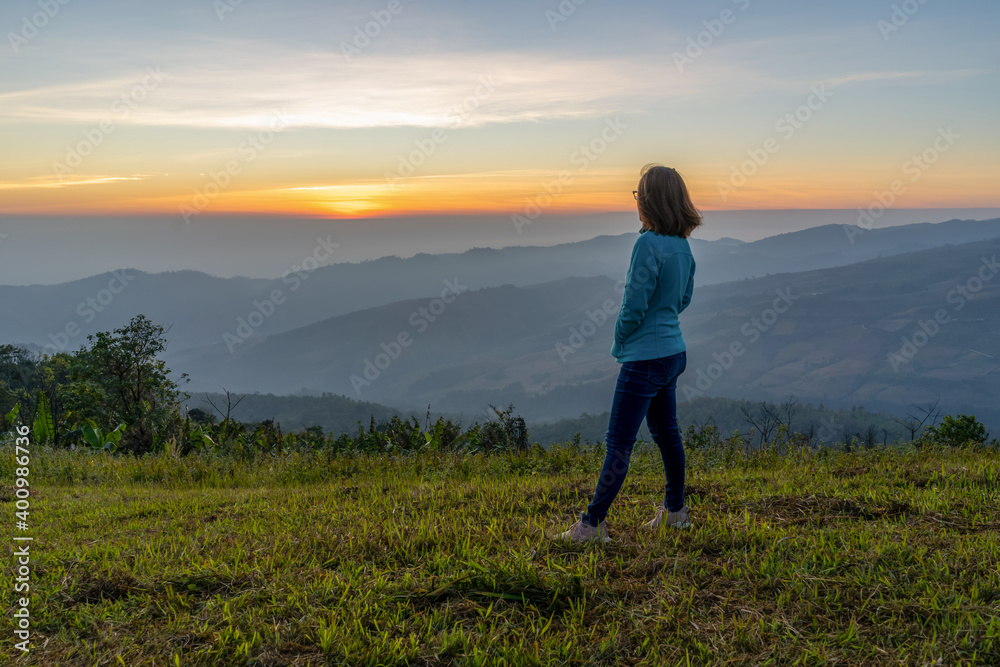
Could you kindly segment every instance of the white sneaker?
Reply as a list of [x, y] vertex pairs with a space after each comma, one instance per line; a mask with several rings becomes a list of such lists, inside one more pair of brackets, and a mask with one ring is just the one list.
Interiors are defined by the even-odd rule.
[[689, 508], [686, 504], [678, 512], [669, 512], [664, 505], [658, 503], [656, 514], [652, 520], [642, 525], [646, 528], [653, 530], [658, 529], [662, 523], [672, 527], [681, 528], [690, 528], [692, 524], [689, 518]]
[[601, 521], [597, 527], [591, 526], [588, 522], [583, 519], [585, 513], [581, 511], [580, 518], [566, 531], [555, 535], [554, 539], [566, 540], [575, 543], [590, 541], [607, 543], [611, 541], [606, 528], [605, 521]]

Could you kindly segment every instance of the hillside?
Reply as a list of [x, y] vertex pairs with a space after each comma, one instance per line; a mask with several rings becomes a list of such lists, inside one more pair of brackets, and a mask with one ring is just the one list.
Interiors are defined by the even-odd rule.
[[[1000, 660], [1000, 532], [995, 509], [1000, 463], [995, 450], [927, 448], [921, 450], [762, 454], [691, 451], [685, 498], [692, 510], [693, 529], [646, 533], [641, 527], [664, 492], [659, 453], [644, 447], [632, 457], [630, 475], [607, 520], [610, 545], [568, 545], [552, 540], [589, 503], [604, 451], [563, 449], [489, 457], [430, 453], [406, 457], [330, 456], [325, 452], [291, 452], [262, 464], [197, 456], [102, 457], [63, 450], [37, 450], [31, 489], [43, 505], [44, 520], [33, 524], [32, 573], [32, 654], [24, 656], [7, 640], [0, 648], [4, 665], [155, 664], [236, 665], [257, 664], [685, 664], [996, 665]], [[4, 457], [0, 471], [12, 479], [13, 457]]]
[[[0, 286], [0, 308], [19, 316], [0, 319], [0, 341], [50, 345], [49, 351], [79, 348], [87, 334], [115, 329], [140, 312], [170, 327], [170, 346], [173, 351], [220, 342], [225, 334], [256, 337], [292, 330], [333, 317], [406, 299], [430, 297], [440, 292], [444, 280], [457, 280], [472, 289], [504, 285], [525, 286], [576, 276], [604, 276], [615, 281], [624, 277], [636, 233], [543, 247], [476, 248], [462, 253], [420, 254], [404, 259], [389, 257], [364, 262], [323, 265], [314, 258], [332, 256], [319, 244], [313, 255], [297, 263], [298, 270], [278, 279], [219, 278], [190, 270], [155, 274], [126, 270], [52, 286]], [[1000, 219], [983, 221], [961, 220], [854, 231], [850, 237], [843, 225], [828, 225], [745, 243], [728, 239], [713, 241], [691, 240], [698, 265], [696, 284], [704, 286], [782, 271], [802, 271], [841, 265], [907, 251], [1000, 237]], [[254, 325], [238, 332], [241, 319]]]
[[[994, 425], [1000, 424], [1000, 413], [993, 398], [1000, 393], [1000, 283], [993, 268], [1000, 250], [1000, 239], [911, 253], [832, 269], [791, 274], [704, 288], [685, 316], [684, 331], [691, 352], [686, 377], [679, 388], [686, 400], [707, 393], [752, 393], [758, 398], [794, 394], [809, 400], [825, 402], [849, 401], [877, 410], [885, 406], [932, 402], [939, 395], [946, 410], [975, 412]], [[780, 293], [795, 297], [785, 313], [769, 313]], [[725, 355], [735, 341], [743, 344], [743, 355], [731, 360]]]
[[[501, 286], [456, 294], [440, 315], [424, 317], [419, 312], [430, 308], [431, 299], [403, 301], [342, 316], [238, 346], [232, 354], [222, 342], [210, 347], [178, 352], [169, 357], [173, 369], [192, 373], [192, 389], [200, 391], [225, 386], [237, 391], [261, 390], [281, 394], [310, 390], [337, 393], [360, 399], [382, 402], [388, 397], [409, 397], [412, 404], [423, 406], [456, 389], [491, 389], [518, 381], [536, 384], [552, 377], [552, 385], [580, 378], [578, 369], [561, 363], [553, 353], [554, 342], [565, 336], [567, 328], [578, 323], [583, 311], [599, 309], [604, 301], [615, 295], [613, 281], [603, 277], [567, 279], [527, 287]], [[366, 371], [384, 351], [383, 344], [397, 353], [385, 370]], [[401, 333], [410, 337], [405, 349], [397, 341]]]
[[[817, 271], [784, 274], [698, 288], [690, 308], [681, 317], [688, 350], [688, 367], [678, 388], [681, 401], [704, 395], [780, 399], [790, 395], [835, 407], [855, 405], [896, 412], [914, 402], [923, 403], [942, 397], [942, 407], [954, 412], [973, 412], [992, 427], [1000, 423], [1000, 414], [992, 398], [1000, 392], [997, 373], [1000, 283], [988, 281], [960, 304], [949, 292], [975, 277], [984, 259], [1000, 252], [1000, 240], [933, 249]], [[223, 344], [171, 355], [172, 367], [192, 373], [194, 390], [230, 389], [284, 393], [327, 391], [407, 409], [476, 413], [489, 404], [515, 403], [529, 420], [557, 419], [607, 411], [619, 365], [609, 356], [613, 323], [620, 297], [611, 278], [593, 277], [568, 279], [527, 287], [508, 286], [462, 293], [419, 333], [409, 319], [430, 300], [406, 301], [353, 313], [240, 346], [232, 355]], [[889, 355], [901, 353], [904, 337], [922, 342], [919, 325], [941, 308], [950, 318], [911, 361], [891, 363]], [[403, 332], [411, 335], [410, 343], [388, 366], [364, 379], [366, 366]], [[590, 313], [595, 314], [610, 300], [616, 303], [607, 322], [581, 333]], [[734, 342], [741, 354], [729, 359]], [[784, 313], [768, 312], [777, 303]]]

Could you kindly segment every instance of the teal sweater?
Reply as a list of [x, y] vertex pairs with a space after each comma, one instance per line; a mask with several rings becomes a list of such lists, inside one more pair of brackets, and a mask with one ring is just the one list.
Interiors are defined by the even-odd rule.
[[695, 262], [687, 239], [643, 230], [635, 242], [626, 280], [622, 304], [616, 324], [611, 354], [620, 362], [646, 360], [669, 356], [687, 350], [679, 326], [679, 315], [689, 304], [692, 296]]

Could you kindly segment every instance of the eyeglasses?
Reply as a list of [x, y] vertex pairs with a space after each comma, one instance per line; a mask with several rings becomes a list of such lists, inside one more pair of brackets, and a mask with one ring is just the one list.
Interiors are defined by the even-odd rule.
[[634, 198], [637, 202], [638, 198], [638, 191], [632, 191]]

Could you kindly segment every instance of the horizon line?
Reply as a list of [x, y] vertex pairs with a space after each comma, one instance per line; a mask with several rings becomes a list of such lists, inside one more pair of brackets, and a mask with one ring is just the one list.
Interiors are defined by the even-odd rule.
[[[510, 213], [468, 212], [443, 211], [439, 212], [426, 212], [422, 211], [393, 215], [349, 216], [312, 215], [293, 212], [223, 212], [201, 213], [198, 219], [257, 218], [273, 219], [278, 218], [292, 218], [304, 220], [380, 220], [387, 219], [443, 217], [509, 217]], [[13, 218], [127, 218], [132, 217], [155, 218], [178, 218], [177, 212], [158, 212], [152, 213], [126, 212], [89, 213], [0, 213], [0, 222]], [[697, 208], [702, 213], [752, 213], [775, 212], [820, 212], [843, 211], [855, 212], [866, 209], [862, 206], [853, 208], [757, 208], [725, 209]], [[993, 210], [1000, 211], [999, 206], [973, 206], [891, 207], [886, 214], [898, 211], [951, 211], [971, 210], [982, 211]], [[560, 211], [545, 212], [544, 217], [592, 217], [610, 215], [637, 215], [636, 211], [630, 210], [558, 212]]]
[[[341, 265], [359, 264], [387, 259], [410, 259], [418, 256], [463, 255], [475, 250], [494, 250], [499, 251], [514, 248], [551, 248], [563, 245], [570, 245], [589, 242], [604, 237], [614, 237], [638, 233], [634, 231], [602, 234], [575, 241], [562, 241], [546, 245], [533, 245], [475, 246], [458, 251], [432, 253], [421, 251], [405, 256], [394, 254], [389, 254], [367, 259], [349, 260], [327, 264], [323, 268]], [[154, 272], [127, 266], [121, 266], [105, 271], [55, 283], [0, 284], [0, 287], [28, 287], [38, 285], [49, 286], [60, 285], [87, 280], [117, 272], [131, 271], [151, 276], [185, 272], [196, 273], [223, 280], [238, 279], [271, 281], [281, 279], [282, 275], [267, 277], [257, 277], [241, 274], [234, 274], [226, 276], [191, 268], [184, 268], [158, 271]], [[877, 231], [886, 227], [869, 229], [860, 226], [841, 223], [825, 223], [803, 229], [777, 233], [752, 241], [747, 241], [730, 236], [723, 236], [713, 240], [703, 239], [694, 239], [706, 243], [716, 243], [723, 240], [738, 241], [742, 244], [750, 244], [781, 236], [804, 232], [824, 227], [837, 226], [846, 227], [851, 226], [868, 231]], [[895, 225], [888, 228], [928, 224], [939, 225], [953, 220], [946, 220], [934, 223], [920, 222]], [[962, 222], [980, 222], [980, 220], [962, 220]], [[910, 209], [914, 210], [931, 210], [929, 209]]]

